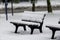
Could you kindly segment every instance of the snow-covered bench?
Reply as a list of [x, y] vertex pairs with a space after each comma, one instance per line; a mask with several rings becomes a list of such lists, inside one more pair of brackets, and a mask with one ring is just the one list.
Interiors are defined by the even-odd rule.
[[[23, 26], [23, 27], [26, 32], [26, 26], [30, 27], [31, 25], [32, 29], [34, 27], [39, 27], [41, 25], [38, 23], [29, 22], [21, 21], [12, 21], [9, 23], [13, 23], [11, 24], [15, 25], [16, 28], [15, 31], [16, 34], [19, 26]], [[31, 30], [31, 35], [33, 31], [34, 30]]]
[[[32, 23], [31, 22], [35, 23], [39, 23], [41, 25], [38, 27], [34, 26], [36, 27], [32, 27], [32, 25], [28, 26], [31, 28], [31, 34], [32, 34], [34, 29], [39, 29], [42, 34], [42, 27], [44, 18], [46, 14], [46, 11], [45, 13], [39, 12], [24, 12], [26, 13], [22, 13], [20, 18], [22, 21], [28, 22]], [[28, 21], [26, 21], [26, 20], [27, 20]], [[22, 24], [23, 24], [23, 23], [22, 22]], [[20, 25], [19, 24], [19, 26], [20, 26]]]
[[52, 35], [51, 39], [54, 39], [55, 32], [60, 30], [60, 25], [46, 25], [46, 27], [50, 29], [52, 31]]

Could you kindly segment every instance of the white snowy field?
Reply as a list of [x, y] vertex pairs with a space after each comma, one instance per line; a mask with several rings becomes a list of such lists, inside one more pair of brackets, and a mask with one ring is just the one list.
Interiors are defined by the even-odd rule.
[[[7, 15], [9, 16], [7, 22], [5, 19], [5, 14], [0, 14], [0, 40], [60, 40], [60, 31], [57, 31], [55, 35], [56, 39], [50, 39], [52, 34], [51, 30], [45, 27], [45, 26], [49, 24], [52, 25], [60, 26], [60, 24], [58, 24], [58, 22], [60, 18], [60, 10], [56, 10], [55, 12], [54, 10], [52, 14], [47, 14], [44, 21], [43, 28], [43, 33], [40, 33], [38, 29], [35, 29], [32, 35], [29, 33], [31, 32], [30, 28], [26, 26], [27, 31], [24, 31], [22, 27], [19, 27], [18, 32], [17, 34], [14, 33], [15, 29], [15, 26], [8, 21], [14, 21], [14, 20], [18, 21], [21, 20], [21, 14], [23, 13], [14, 13], [14, 16], [11, 15], [11, 13]], [[39, 12], [42, 13], [48, 13], [44, 11], [41, 11], [43, 12]], [[26, 15], [26, 14], [27, 13], [23, 14]], [[36, 14], [37, 14], [37, 13], [36, 12]], [[31, 15], [32, 15], [32, 14], [31, 13]], [[29, 14], [29, 16], [30, 16], [30, 15]], [[40, 14], [40, 16], [41, 16], [41, 15]], [[27, 16], [27, 18], [28, 18], [28, 17]], [[59, 26], [59, 28], [60, 28], [60, 27]]]
[[[20, 7], [31, 7], [33, 5], [29, 2], [23, 2], [19, 3], [13, 3], [13, 7], [15, 8]], [[44, 1], [36, 1], [38, 2], [34, 5], [39, 6], [47, 6], [47, 4], [46, 0]], [[60, 5], [60, 1], [56, 0], [51, 0], [51, 5], [54, 6]], [[1, 3], [0, 5], [0, 9], [5, 8], [5, 3]], [[8, 3], [8, 8], [11, 8], [11, 3]]]

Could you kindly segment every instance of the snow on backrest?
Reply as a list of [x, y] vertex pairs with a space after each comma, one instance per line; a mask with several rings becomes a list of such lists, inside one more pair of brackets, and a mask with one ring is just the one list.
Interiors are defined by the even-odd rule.
[[42, 20], [44, 16], [44, 14], [45, 14], [47, 13], [37, 12], [24, 12], [22, 15], [22, 19], [31, 20], [38, 21], [42, 22]]
[[47, 11], [34, 11], [36, 12], [28, 11], [24, 11], [24, 13], [32, 13], [36, 14], [34, 13], [41, 14], [42, 13], [43, 14], [47, 14]]
[[31, 17], [33, 14], [33, 17], [42, 18], [43, 18], [44, 14], [47, 14], [47, 11], [40, 12], [36, 11], [38, 12], [27, 11], [24, 11], [25, 14], [30, 14]]

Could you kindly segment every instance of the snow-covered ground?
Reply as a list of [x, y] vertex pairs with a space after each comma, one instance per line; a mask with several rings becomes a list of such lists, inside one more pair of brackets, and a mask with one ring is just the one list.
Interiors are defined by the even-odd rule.
[[[55, 12], [54, 10], [52, 14], [47, 14], [44, 21], [43, 28], [43, 33], [40, 33], [38, 29], [35, 29], [32, 35], [29, 33], [31, 32], [30, 28], [26, 26], [27, 30], [28, 31], [24, 31], [22, 27], [19, 27], [18, 32], [17, 34], [14, 33], [15, 29], [15, 26], [8, 21], [15, 21], [13, 20], [19, 21], [21, 17], [21, 14], [23, 13], [14, 13], [14, 16], [13, 16], [10, 14], [12, 13], [8, 14], [9, 18], [7, 22], [5, 19], [5, 14], [0, 14], [0, 40], [60, 40], [60, 31], [57, 31], [55, 37], [58, 37], [55, 39], [50, 39], [52, 34], [50, 33], [52, 33], [51, 30], [50, 30], [44, 26], [48, 25], [47, 24], [60, 26], [60, 24], [58, 24], [58, 22], [60, 18], [60, 10], [56, 10]], [[41, 13], [45, 13], [43, 12], [48, 13], [46, 11], [42, 11]], [[26, 15], [27, 12], [26, 11], [24, 15]], [[32, 15], [32, 14], [31, 13], [31, 15]], [[41, 15], [40, 14], [40, 16], [41, 16]], [[27, 16], [27, 18], [28, 18], [28, 17]]]
[[[14, 8], [21, 7], [29, 7], [33, 5], [29, 2], [22, 2], [20, 3], [13, 3]], [[47, 2], [45, 1], [37, 1], [36, 6], [47, 6]], [[60, 5], [60, 1], [55, 0], [53, 1], [51, 0], [51, 5], [54, 6]], [[0, 5], [0, 9], [5, 8], [5, 4], [1, 3]], [[11, 3], [8, 3], [8, 8], [11, 8]]]

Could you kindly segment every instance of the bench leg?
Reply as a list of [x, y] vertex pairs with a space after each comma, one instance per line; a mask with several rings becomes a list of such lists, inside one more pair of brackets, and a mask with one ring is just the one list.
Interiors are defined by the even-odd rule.
[[42, 32], [43, 34], [42, 29], [43, 23], [41, 23], [39, 29], [41, 34]]
[[40, 26], [39, 29], [40, 33], [44, 33], [42, 31], [42, 26]]
[[39, 28], [40, 33], [42, 33], [42, 27]]
[[51, 39], [54, 39], [54, 36], [56, 31], [54, 30], [52, 30], [52, 35]]
[[26, 31], [26, 26], [22, 27], [24, 28], [24, 31]]
[[17, 33], [18, 27], [19, 26], [16, 26], [15, 33]]
[[32, 27], [31, 30], [31, 34], [33, 34], [34, 29]]

